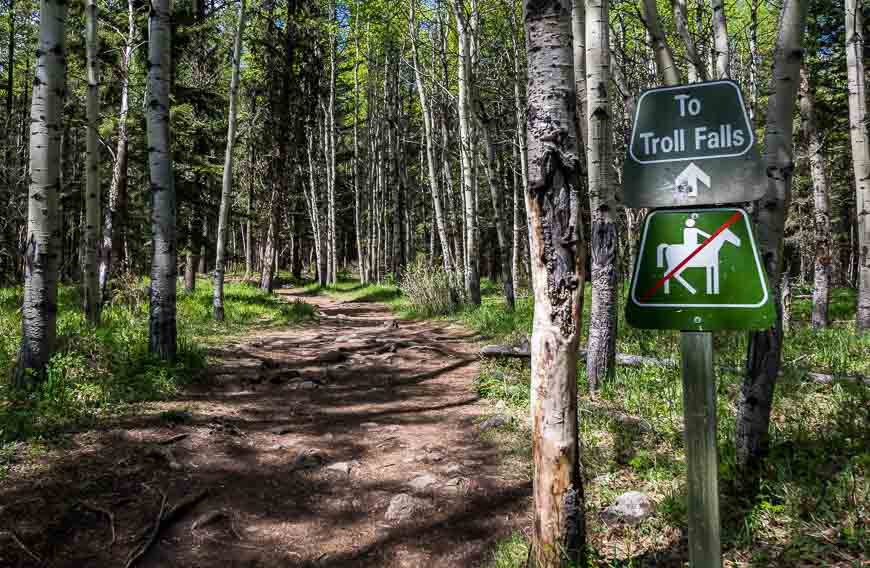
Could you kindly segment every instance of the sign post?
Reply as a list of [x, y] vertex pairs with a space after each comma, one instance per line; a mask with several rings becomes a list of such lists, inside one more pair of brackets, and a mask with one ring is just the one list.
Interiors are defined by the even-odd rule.
[[716, 388], [712, 362], [712, 331], [731, 329], [766, 329], [775, 318], [766, 277], [755, 242], [752, 225], [745, 211], [736, 207], [709, 207], [750, 201], [762, 198], [766, 178], [738, 84], [731, 81], [715, 81], [647, 90], [639, 99], [623, 175], [626, 206], [633, 207], [671, 207], [650, 212], [645, 219], [626, 310], [628, 324], [645, 329], [680, 329], [686, 454], [688, 469], [688, 512], [690, 565], [694, 568], [721, 568], [721, 552], [718, 477]]

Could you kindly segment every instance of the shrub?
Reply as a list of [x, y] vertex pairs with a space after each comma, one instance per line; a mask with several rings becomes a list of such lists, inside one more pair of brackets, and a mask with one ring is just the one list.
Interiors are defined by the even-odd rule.
[[428, 263], [425, 259], [418, 258], [414, 263], [406, 267], [401, 279], [399, 287], [406, 298], [411, 311], [418, 315], [425, 317], [450, 314], [459, 310], [464, 302], [464, 290], [461, 273], [455, 272], [449, 273], [442, 268]]

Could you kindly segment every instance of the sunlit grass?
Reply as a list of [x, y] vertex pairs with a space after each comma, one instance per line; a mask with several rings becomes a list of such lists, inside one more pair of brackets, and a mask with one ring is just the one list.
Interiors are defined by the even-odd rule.
[[[811, 300], [799, 291], [792, 307], [792, 327], [787, 334], [783, 356], [784, 370], [778, 384], [771, 421], [771, 452], [758, 495], [752, 503], [729, 489], [739, 484], [733, 445], [737, 397], [741, 387], [748, 335], [744, 332], [719, 332], [714, 336], [718, 399], [718, 427], [723, 533], [726, 560], [735, 566], [800, 565], [858, 565], [870, 555], [866, 523], [870, 507], [870, 389], [859, 383], [818, 384], [806, 379], [806, 369], [834, 374], [870, 376], [870, 335], [858, 336], [854, 330], [855, 291], [843, 289], [832, 293], [831, 328], [815, 332], [808, 326]], [[578, 376], [580, 430], [589, 537], [597, 566], [640, 566], [643, 554], [679, 548], [687, 524], [681, 371], [673, 366], [617, 367], [614, 377], [593, 397], [587, 392], [585, 370], [581, 364]], [[521, 425], [515, 436], [515, 449], [504, 447], [506, 455], [528, 455], [528, 415], [530, 384], [528, 364], [521, 360], [483, 360], [477, 386], [479, 393], [515, 418], [512, 423]], [[437, 318], [462, 323], [487, 343], [518, 341], [531, 333], [533, 305], [527, 294], [520, 294], [515, 311], [507, 310], [498, 285], [484, 280], [482, 305]], [[632, 329], [625, 325], [620, 311], [617, 351], [679, 361], [679, 332]], [[603, 523], [597, 513], [628, 489], [644, 491], [657, 503], [656, 514], [636, 528], [611, 527]], [[395, 287], [365, 286], [347, 282], [326, 292], [349, 300], [385, 294], [392, 309], [404, 317], [422, 317], [410, 311]], [[525, 566], [527, 538], [519, 533], [499, 543], [487, 567], [504, 568]], [[613, 418], [613, 410], [642, 421], [647, 430]], [[587, 285], [584, 306], [584, 340], [587, 335], [591, 291]]]
[[86, 324], [77, 288], [64, 286], [59, 291], [58, 348], [49, 365], [46, 380], [30, 393], [12, 390], [7, 380], [14, 366], [21, 335], [20, 303], [21, 288], [0, 290], [0, 406], [0, 441], [22, 439], [41, 434], [70, 423], [83, 423], [121, 410], [130, 403], [163, 399], [175, 395], [181, 386], [196, 379], [206, 364], [206, 346], [254, 329], [272, 326], [283, 326], [314, 318], [314, 307], [299, 301], [289, 303], [247, 284], [229, 282], [225, 288], [225, 322], [212, 320], [212, 288], [210, 282], [200, 281], [195, 293], [187, 294], [179, 289], [177, 304], [178, 356], [172, 364], [160, 361], [148, 354], [148, 303], [144, 281], [129, 281], [116, 291], [112, 302], [104, 308], [101, 326], [95, 329]]

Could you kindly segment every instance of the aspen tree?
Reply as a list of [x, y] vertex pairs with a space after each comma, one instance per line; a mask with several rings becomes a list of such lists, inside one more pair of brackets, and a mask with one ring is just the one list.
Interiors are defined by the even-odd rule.
[[423, 122], [427, 168], [436, 224], [442, 250], [444, 270], [451, 273], [453, 269], [453, 262], [444, 215], [440, 185], [436, 166], [435, 145], [433, 138], [432, 110], [426, 87], [421, 72], [417, 44], [418, 28], [416, 20], [416, 0], [409, 0], [410, 8], [410, 14], [409, 25], [411, 36], [412, 60]]
[[239, 0], [237, 19], [237, 28], [235, 32], [229, 100], [229, 109], [226, 150], [222, 182], [221, 202], [219, 212], [214, 276], [213, 299], [213, 316], [216, 321], [224, 321], [224, 296], [223, 292], [224, 282], [226, 237], [233, 181], [233, 150], [236, 136], [237, 102], [240, 78], [240, 63], [245, 20], [245, 6], [246, 0]]
[[118, 116], [117, 139], [107, 205], [103, 211], [102, 244], [101, 248], [99, 272], [100, 300], [103, 303], [107, 301], [108, 293], [108, 283], [113, 267], [121, 256], [121, 248], [127, 203], [128, 167], [128, 129], [130, 70], [136, 35], [134, 16], [134, 0], [128, 0], [127, 7], [128, 27], [120, 62], [120, 107]]
[[588, 142], [587, 146], [588, 188], [591, 212], [591, 240], [590, 244], [592, 296], [587, 359], [587, 377], [591, 391], [598, 389], [606, 378], [611, 377], [615, 369], [618, 293], [617, 288], [618, 238], [616, 229], [617, 213], [616, 189], [612, 179], [612, 115], [609, 97], [610, 70], [608, 0], [587, 0], [585, 8], [587, 95]]
[[726, 17], [724, 0], [710, 0], [710, 4], [713, 12], [713, 23], [716, 77], [718, 79], [726, 79], [730, 77], [730, 59]]
[[673, 54], [662, 29], [657, 9], [656, 0], [641, 0], [641, 10], [645, 25], [650, 35], [651, 45], [655, 58], [657, 67], [662, 80], [666, 84], [680, 84], [679, 73], [674, 60]]
[[528, 188], [525, 195], [529, 221], [534, 307], [534, 320], [531, 341], [531, 400], [535, 505], [532, 561], [537, 567], [586, 566], [585, 543], [584, 492], [580, 473], [577, 413], [577, 352], [580, 334], [584, 279], [584, 264], [577, 250], [582, 250], [576, 110], [574, 87], [570, 0], [535, 1], [524, 0], [524, 10], [528, 63]]
[[771, 329], [750, 333], [745, 377], [737, 403], [735, 446], [738, 466], [744, 471], [746, 480], [751, 483], [756, 478], [757, 467], [767, 452], [769, 422], [774, 390], [781, 362], [782, 346], [782, 311], [780, 287], [783, 237], [786, 217], [791, 197], [791, 184], [794, 167], [793, 154], [793, 118], [797, 93], [800, 82], [800, 68], [803, 51], [802, 47], [808, 0], [785, 0], [781, 6], [768, 102], [764, 149], [764, 156], [768, 177], [766, 192], [758, 207], [756, 229], [761, 258], [763, 259], [777, 316], [775, 325]]
[[477, 16], [473, 13], [470, 18], [465, 12], [464, 0], [453, 0], [453, 8], [456, 20], [459, 43], [459, 89], [458, 98], [460, 137], [460, 154], [463, 178], [465, 251], [464, 258], [465, 288], [468, 301], [475, 305], [481, 305], [480, 287], [478, 228], [475, 191], [476, 187], [474, 160], [476, 149], [473, 131], [472, 109], [474, 105], [472, 91], [472, 38], [471, 21]]
[[100, 186], [98, 126], [100, 109], [99, 104], [99, 89], [97, 7], [95, 0], [88, 0], [86, 12], [86, 50], [88, 89], [87, 96], [87, 128], [86, 173], [84, 245], [83, 289], [84, 293], [84, 312], [89, 323], [95, 325], [99, 324], [101, 303], [98, 270], [98, 249], [100, 222], [100, 209], [101, 199]]
[[672, 0], [673, 6], [673, 13], [675, 24], [677, 31], [683, 41], [686, 51], [686, 56], [689, 61], [688, 70], [690, 83], [707, 80], [706, 66], [703, 64], [696, 48], [694, 40], [688, 28], [688, 22], [686, 0]]
[[15, 385], [21, 387], [29, 385], [42, 378], [55, 346], [57, 309], [57, 287], [60, 252], [60, 238], [58, 224], [58, 189], [60, 185], [60, 144], [62, 128], [62, 98], [66, 85], [64, 29], [67, 9], [66, 1], [41, 0], [36, 65], [33, 81], [30, 121], [30, 152], [27, 233], [24, 252], [25, 281], [22, 308], [22, 337], [14, 378]]
[[152, 202], [152, 254], [149, 319], [149, 351], [164, 360], [174, 360], [177, 348], [176, 307], [177, 246], [176, 239], [176, 202], [170, 141], [170, 105], [169, 88], [172, 69], [171, 62], [171, 22], [172, 0], [153, 0], [149, 20], [147, 121], [148, 156]]
[[815, 112], [815, 101], [814, 86], [805, 65], [801, 70], [800, 103], [800, 112], [802, 120], [802, 128], [807, 145], [807, 150], [813, 187], [814, 219], [814, 280], [811, 322], [814, 329], [824, 328], [828, 326], [828, 309], [830, 297], [832, 245], [830, 214], [830, 182], [824, 159], [822, 139], [818, 127]]
[[864, 54], [865, 50], [864, 24], [862, 11], [864, 8], [862, 0], [846, 0], [846, 40], [850, 134], [856, 193], [857, 228], [858, 284], [858, 297], [856, 319], [856, 328], [861, 334], [870, 330], [870, 129], [868, 125], [866, 80]]

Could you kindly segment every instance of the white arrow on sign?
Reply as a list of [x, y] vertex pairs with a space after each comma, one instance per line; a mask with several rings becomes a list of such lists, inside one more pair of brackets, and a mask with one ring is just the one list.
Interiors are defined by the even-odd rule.
[[692, 162], [676, 177], [675, 184], [677, 188], [689, 186], [691, 190], [688, 195], [694, 197], [698, 197], [698, 183], [699, 181], [709, 188], [711, 187], [711, 180], [708, 174]]

